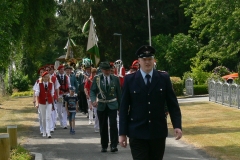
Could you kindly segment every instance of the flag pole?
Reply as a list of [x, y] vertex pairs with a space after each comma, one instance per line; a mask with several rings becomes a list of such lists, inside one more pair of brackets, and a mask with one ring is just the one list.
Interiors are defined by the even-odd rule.
[[150, 13], [149, 0], [147, 0], [148, 14], [148, 21], [149, 35], [149, 44], [151, 47], [151, 31], [150, 18]]

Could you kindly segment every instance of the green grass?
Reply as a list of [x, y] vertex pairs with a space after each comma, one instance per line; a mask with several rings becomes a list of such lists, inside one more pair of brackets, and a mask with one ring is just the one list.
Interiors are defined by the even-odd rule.
[[[209, 155], [220, 160], [239, 160], [240, 154], [240, 149], [239, 151], [240, 145], [240, 110], [236, 109], [209, 102], [205, 102], [199, 103], [186, 103], [180, 104], [181, 109], [182, 113], [183, 132], [183, 136], [182, 140], [188, 143], [192, 144], [198, 148], [202, 149]], [[171, 128], [170, 120], [169, 122], [169, 128]]]
[[17, 148], [12, 150], [10, 156], [10, 160], [31, 160], [32, 158], [31, 154], [28, 152], [30, 151], [28, 151], [21, 146], [19, 144]]

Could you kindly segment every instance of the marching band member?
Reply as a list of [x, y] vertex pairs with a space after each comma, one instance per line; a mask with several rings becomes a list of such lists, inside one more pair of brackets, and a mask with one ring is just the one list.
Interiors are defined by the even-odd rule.
[[90, 90], [92, 83], [92, 81], [95, 76], [97, 71], [96, 68], [92, 68], [91, 71], [91, 75], [89, 79], [87, 80], [86, 80], [85, 84], [84, 89], [88, 102], [89, 110], [88, 108], [89, 118], [89, 124], [92, 124], [93, 118], [93, 111], [95, 115], [95, 124], [94, 126], [95, 132], [99, 132], [99, 123], [97, 113], [97, 108], [92, 106], [91, 100], [90, 97]]
[[42, 75], [42, 79], [40, 79], [38, 84], [36, 86], [36, 90], [35, 94], [37, 98], [37, 106], [39, 109], [42, 117], [43, 133], [43, 137], [46, 137], [51, 138], [50, 130], [51, 120], [51, 114], [53, 99], [54, 93], [54, 89], [53, 84], [50, 79], [48, 72], [44, 72]]
[[[42, 67], [38, 70], [39, 77], [36, 81], [33, 87], [33, 92], [34, 92], [33, 97], [33, 101], [35, 108], [36, 106], [36, 96], [35, 95], [36, 87], [39, 82], [39, 80], [42, 74], [44, 73], [45, 69], [46, 68]], [[40, 134], [44, 134], [43, 133], [42, 118], [39, 108], [36, 109], [38, 109], [37, 113], [38, 112], [39, 125], [40, 129]]]
[[86, 96], [84, 91], [84, 87], [86, 80], [90, 77], [91, 73], [91, 68], [90, 64], [85, 64], [84, 67], [84, 72], [79, 74], [78, 79], [79, 87], [78, 85], [79, 89], [79, 104], [80, 112], [84, 113], [82, 114], [87, 114], [88, 112], [88, 105]]
[[119, 78], [115, 76], [110, 74], [110, 64], [107, 62], [101, 62], [100, 65], [101, 70], [103, 74], [98, 75], [94, 77], [90, 91], [90, 96], [93, 107], [97, 107], [97, 113], [99, 120], [101, 143], [102, 148], [101, 152], [107, 152], [108, 145], [109, 141], [108, 132], [108, 119], [109, 117], [110, 125], [110, 134], [111, 142], [110, 146], [111, 148], [111, 152], [115, 152], [118, 151], [117, 145], [118, 143], [118, 139], [117, 118], [117, 111], [120, 104], [121, 98], [121, 94]]
[[59, 89], [60, 85], [55, 75], [54, 70], [54, 65], [49, 65], [49, 70], [48, 72], [50, 76], [50, 78], [54, 86], [54, 96], [53, 109], [51, 115], [51, 133], [53, 133], [56, 128], [57, 114], [57, 110], [56, 103], [58, 99], [59, 95]]
[[62, 65], [61, 64], [58, 68], [59, 74], [57, 76], [57, 80], [58, 80], [60, 84], [59, 91], [59, 95], [58, 100], [56, 104], [57, 108], [58, 116], [60, 122], [60, 126], [65, 129], [67, 129], [67, 113], [66, 109], [64, 105], [64, 98], [67, 93], [68, 95], [69, 89], [70, 86], [71, 88], [70, 78], [66, 75], [64, 73], [64, 66]]

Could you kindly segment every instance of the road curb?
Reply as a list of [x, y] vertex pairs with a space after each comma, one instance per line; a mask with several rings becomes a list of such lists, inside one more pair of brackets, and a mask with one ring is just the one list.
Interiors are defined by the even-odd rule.
[[35, 155], [35, 160], [43, 160], [43, 157], [41, 153], [31, 152], [30, 153], [34, 155]]

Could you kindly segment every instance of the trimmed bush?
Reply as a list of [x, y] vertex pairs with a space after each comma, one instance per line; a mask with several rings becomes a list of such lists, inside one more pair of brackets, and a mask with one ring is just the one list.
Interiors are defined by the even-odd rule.
[[194, 85], [194, 95], [208, 94], [208, 86], [206, 85]]
[[177, 97], [178, 96], [183, 95], [183, 90], [184, 86], [183, 88], [183, 82], [180, 77], [170, 77], [173, 87], [173, 89]]
[[27, 91], [23, 92], [14, 92], [12, 95], [12, 97], [16, 97], [27, 96], [33, 96], [33, 91]]

